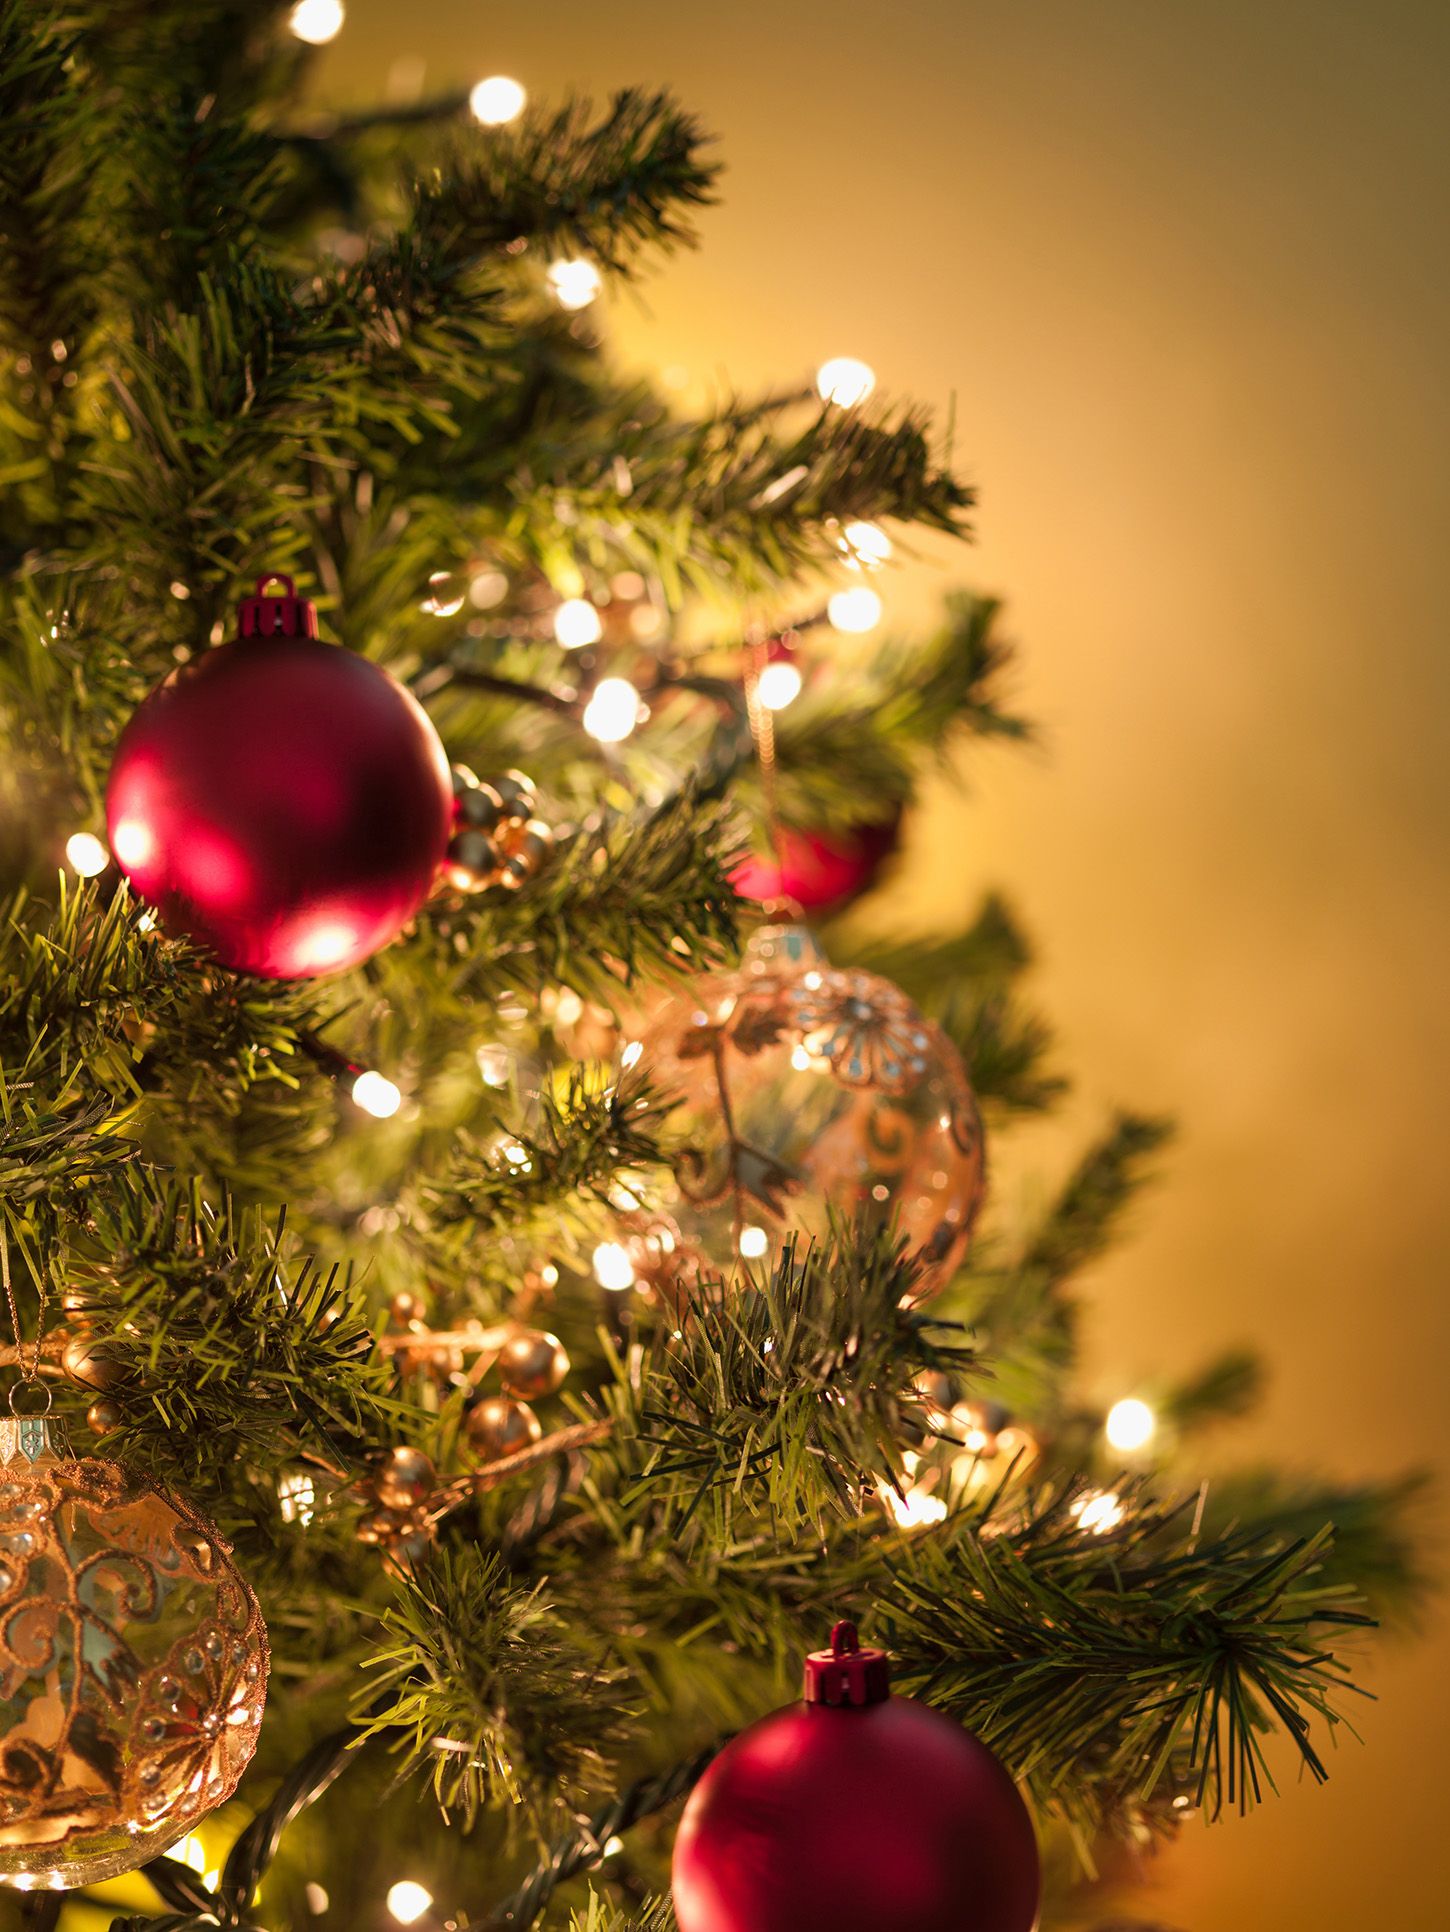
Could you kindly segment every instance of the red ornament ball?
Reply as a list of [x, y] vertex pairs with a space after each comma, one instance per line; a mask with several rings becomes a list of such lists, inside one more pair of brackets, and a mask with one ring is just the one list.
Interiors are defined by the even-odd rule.
[[[241, 608], [240, 636], [171, 673], [140, 707], [121, 736], [107, 788], [108, 835], [117, 863], [169, 932], [189, 937], [227, 968], [273, 978], [309, 978], [357, 965], [393, 939], [429, 897], [451, 833], [454, 807], [448, 760], [422, 706], [382, 668], [350, 651], [318, 640], [314, 607], [284, 578], [264, 578]], [[261, 594], [268, 581], [286, 586], [281, 597]]]
[[734, 869], [730, 879], [738, 896], [762, 903], [786, 898], [810, 913], [845, 905], [868, 889], [875, 881], [883, 864], [898, 851], [900, 840], [900, 812], [886, 820], [857, 826], [844, 833], [828, 835], [784, 828], [778, 833], [775, 856], [751, 854]]
[[852, 1625], [839, 1624], [830, 1649], [807, 1658], [806, 1701], [770, 1715], [734, 1740], [707, 1769], [686, 1806], [673, 1853], [673, 1897], [681, 1932], [1031, 1932], [1039, 1906], [1040, 1862], [1030, 1816], [1008, 1773], [990, 1751], [963, 1728], [923, 1705], [890, 1695], [886, 1654], [859, 1648]]

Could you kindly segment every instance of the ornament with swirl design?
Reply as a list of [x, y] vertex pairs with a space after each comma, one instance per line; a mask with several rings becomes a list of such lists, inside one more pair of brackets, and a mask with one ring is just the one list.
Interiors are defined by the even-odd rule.
[[270, 1653], [258, 1604], [215, 1529], [189, 1505], [113, 1461], [73, 1457], [59, 1423], [29, 1415], [0, 1423], [0, 1882], [21, 1888], [74, 1888], [118, 1875], [158, 1855], [231, 1795], [255, 1748], [264, 1706]]
[[984, 1188], [984, 1149], [976, 1101], [957, 1050], [894, 984], [871, 973], [830, 968], [806, 928], [768, 925], [754, 934], [738, 972], [705, 979], [657, 1007], [640, 1027], [643, 1070], [664, 1092], [676, 1096], [674, 1190], [658, 1207], [692, 1250], [723, 1272], [740, 1256], [764, 1258], [789, 1231], [824, 1237], [832, 1214], [894, 1221], [921, 1263], [920, 1296], [939, 1288], [962, 1257]]

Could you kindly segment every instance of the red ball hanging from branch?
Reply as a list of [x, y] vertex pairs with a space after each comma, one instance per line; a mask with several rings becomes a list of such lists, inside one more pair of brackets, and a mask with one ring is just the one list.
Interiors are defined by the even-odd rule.
[[433, 725], [415, 699], [380, 666], [318, 637], [315, 608], [285, 576], [271, 575], [241, 604], [238, 637], [172, 672], [143, 703], [121, 736], [107, 788], [108, 833], [117, 862], [169, 932], [189, 937], [226, 967], [267, 977], [310, 978], [356, 965], [392, 940], [420, 908], [433, 886], [452, 829], [453, 799], [447, 758]]
[[1031, 1932], [1040, 1902], [1040, 1863], [1031, 1820], [1011, 1778], [996, 1757], [972, 1735], [924, 1705], [891, 1695], [886, 1653], [860, 1647], [851, 1623], [834, 1628], [831, 1648], [807, 1658], [804, 1702], [773, 1713], [733, 1741], [705, 1772], [685, 1808], [673, 1854], [673, 1896], [680, 1932], [1008, 1932]]

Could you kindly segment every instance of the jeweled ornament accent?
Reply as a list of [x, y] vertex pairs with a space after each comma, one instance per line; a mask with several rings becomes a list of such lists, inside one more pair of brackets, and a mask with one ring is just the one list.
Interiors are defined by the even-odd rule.
[[886, 1653], [859, 1647], [854, 1626], [842, 1622], [833, 1630], [831, 1648], [807, 1658], [804, 1701], [768, 1716], [734, 1740], [706, 1770], [684, 1810], [673, 1853], [673, 1897], [680, 1932], [1025, 1932], [1030, 1932], [1039, 1908], [1040, 1860], [1028, 1811], [1005, 1768], [987, 1747], [960, 1726], [924, 1705], [891, 1695]]
[[787, 1231], [823, 1237], [831, 1214], [894, 1221], [921, 1263], [919, 1294], [938, 1288], [963, 1254], [984, 1187], [984, 1151], [979, 1112], [962, 1061], [949, 1039], [891, 982], [866, 972], [832, 969], [802, 926], [766, 926], [753, 935], [739, 972], [706, 979], [654, 1009], [642, 1025], [641, 1073], [678, 1103], [669, 1121], [677, 1140], [673, 1195], [662, 1205], [686, 1255], [693, 1249], [724, 1272], [740, 1257], [764, 1259]]
[[107, 787], [107, 832], [118, 864], [170, 933], [188, 937], [230, 969], [276, 978], [309, 978], [355, 966], [391, 941], [417, 912], [432, 889], [452, 831], [453, 801], [447, 758], [433, 725], [415, 699], [382, 668], [355, 653], [319, 640], [314, 604], [295, 594], [291, 578], [272, 575], [241, 603], [239, 636], [173, 671], [140, 707], [121, 736]]
[[255, 1750], [265, 1699], [270, 1652], [258, 1604], [214, 1528], [191, 1506], [113, 1461], [73, 1456], [60, 1425], [41, 1415], [0, 1420], [0, 1882], [21, 1888], [77, 1888], [131, 1870], [164, 1851], [231, 1795]]

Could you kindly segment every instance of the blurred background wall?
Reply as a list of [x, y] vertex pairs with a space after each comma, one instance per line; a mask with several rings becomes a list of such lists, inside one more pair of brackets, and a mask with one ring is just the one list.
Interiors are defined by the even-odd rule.
[[[1450, 1318], [1446, 1145], [1450, 653], [1446, 649], [1450, 420], [1450, 9], [1440, 0], [738, 0], [482, 6], [475, 0], [350, 0], [347, 27], [321, 58], [323, 87], [344, 99], [512, 73], [535, 93], [668, 83], [719, 132], [730, 172], [703, 246], [617, 306], [621, 346], [695, 389], [808, 375], [828, 353], [863, 355], [887, 387], [954, 410], [958, 458], [983, 491], [977, 550], [934, 556], [887, 586], [892, 619], [922, 619], [950, 580], [1002, 591], [1025, 652], [1021, 696], [1045, 727], [1045, 754], [977, 759], [967, 800], [943, 790], [914, 826], [896, 905], [922, 923], [1002, 881], [1041, 941], [1040, 992], [1080, 1081], [1069, 1130], [1081, 1134], [1116, 1100], [1180, 1114], [1184, 1137], [1130, 1244], [1090, 1284], [1089, 1373], [1106, 1396], [1244, 1337], [1262, 1345], [1275, 1371], [1269, 1401], [1241, 1446], [1350, 1475], [1445, 1459]], [[1250, 1820], [1193, 1830], [1155, 1882], [1152, 1910], [1191, 1932], [1442, 1928], [1450, 1857], [1439, 1792], [1450, 1729], [1450, 1649], [1437, 1616], [1426, 1641], [1391, 1647], [1325, 1791], [1295, 1784]], [[1069, 1134], [1034, 1153], [1067, 1159]]]

